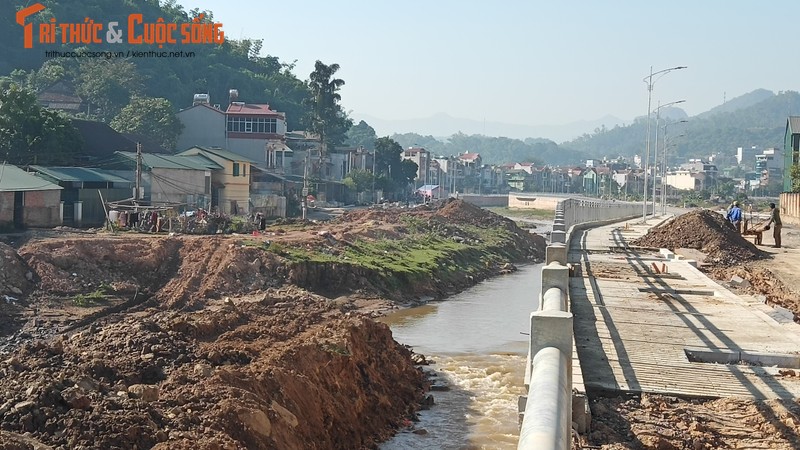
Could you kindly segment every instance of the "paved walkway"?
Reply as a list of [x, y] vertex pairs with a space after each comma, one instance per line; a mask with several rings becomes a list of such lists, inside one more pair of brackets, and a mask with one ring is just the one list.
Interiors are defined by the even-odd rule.
[[628, 248], [628, 244], [663, 219], [655, 218], [642, 225], [641, 218], [629, 222], [574, 232], [567, 260], [575, 267], [575, 275], [569, 280], [577, 350], [585, 388], [592, 392], [643, 392], [702, 397], [738, 396], [763, 399], [800, 397], [800, 328], [784, 313], [765, 305], [753, 296], [738, 296], [706, 276], [685, 260], [666, 259], [659, 251]]

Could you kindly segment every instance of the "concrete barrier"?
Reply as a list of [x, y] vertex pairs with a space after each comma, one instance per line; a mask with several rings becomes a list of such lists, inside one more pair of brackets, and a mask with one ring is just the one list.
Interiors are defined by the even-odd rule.
[[567, 374], [569, 370], [568, 357], [559, 349], [555, 347], [547, 347], [540, 350], [534, 357], [532, 383], [529, 389], [529, 399], [526, 403], [523, 424], [521, 428], [518, 449], [569, 449], [571, 444], [571, 424], [569, 420], [571, 413], [571, 395]]
[[[519, 449], [568, 450], [571, 446], [571, 431], [574, 422], [579, 432], [584, 432], [589, 428], [590, 413], [585, 392], [573, 392], [573, 319], [569, 303], [569, 268], [567, 264], [569, 241], [574, 230], [587, 226], [634, 218], [642, 214], [642, 203], [576, 199], [566, 199], [559, 202], [555, 212], [550, 244], [546, 249], [546, 264], [542, 269], [539, 309], [530, 315], [530, 338], [524, 382], [529, 394], [519, 400], [519, 409], [521, 417]], [[583, 386], [582, 380], [578, 380], [578, 385]]]

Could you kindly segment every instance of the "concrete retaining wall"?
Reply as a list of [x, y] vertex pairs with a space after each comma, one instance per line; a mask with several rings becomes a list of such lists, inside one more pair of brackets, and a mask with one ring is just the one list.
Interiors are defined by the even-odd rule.
[[504, 207], [508, 206], [508, 196], [504, 195], [487, 195], [465, 194], [459, 194], [459, 198], [469, 203], [482, 207]]

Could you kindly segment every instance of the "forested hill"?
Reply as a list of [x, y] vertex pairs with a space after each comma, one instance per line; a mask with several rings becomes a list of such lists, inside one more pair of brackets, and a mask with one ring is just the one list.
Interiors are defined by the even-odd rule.
[[479, 135], [468, 135], [461, 133], [454, 134], [445, 140], [439, 140], [431, 136], [424, 136], [414, 133], [407, 133], [390, 136], [404, 148], [415, 146], [422, 147], [438, 156], [448, 156], [468, 152], [476, 152], [481, 154], [482, 161], [487, 164], [498, 164], [518, 162], [534, 162], [540, 164], [565, 165], [572, 165], [585, 161], [586, 156], [578, 151], [561, 148], [553, 141], [539, 138], [529, 138], [523, 141], [504, 137], [494, 137]]
[[[78, 94], [92, 105], [92, 114], [108, 122], [135, 96], [160, 97], [168, 99], [177, 110], [191, 105], [193, 93], [210, 93], [211, 103], [227, 103], [229, 89], [238, 88], [241, 100], [253, 103], [268, 103], [275, 109], [287, 113], [289, 129], [296, 129], [304, 112], [302, 102], [308, 95], [306, 85], [291, 72], [291, 65], [282, 64], [275, 56], [260, 57], [262, 42], [258, 40], [235, 40], [226, 35], [224, 44], [166, 44], [160, 49], [158, 45], [90, 44], [85, 47], [93, 51], [117, 50], [195, 52], [194, 57], [164, 59], [156, 57], [100, 58], [45, 58], [45, 50], [77, 50], [79, 45], [41, 44], [35, 41], [33, 49], [23, 49], [23, 29], [15, 21], [16, 7], [8, 3], [23, 4], [27, 2], [5, 2], [1, 8], [10, 10], [0, 12], [0, 66], [0, 77], [9, 77], [36, 90], [41, 90], [60, 80], [66, 81], [74, 86]], [[215, 22], [213, 12], [196, 10], [187, 11], [174, 0], [85, 0], [81, 1], [39, 0], [46, 9], [28, 18], [36, 26], [53, 18], [59, 23], [83, 23], [86, 17], [105, 24], [113, 19], [124, 23], [130, 13], [141, 13], [145, 23], [153, 23], [161, 17], [167, 23], [186, 23], [204, 13], [203, 22]]]
[[[686, 123], [677, 124], [675, 120], [671, 120], [667, 128], [668, 139], [672, 137], [677, 149], [675, 155], [679, 157], [706, 157], [715, 153], [734, 154], [738, 147], [758, 146], [759, 148], [782, 147], [787, 117], [791, 115], [800, 115], [800, 93], [793, 91], [785, 91], [777, 94], [772, 93], [761, 100], [744, 107], [728, 112], [716, 111], [712, 114], [702, 114], [688, 118]], [[582, 152], [593, 158], [641, 155], [645, 149], [646, 120], [640, 118], [631, 125], [601, 130], [561, 144], [562, 148]], [[659, 130], [663, 138], [665, 122], [662, 118]], [[764, 90], [758, 90], [758, 95], [764, 97]]]
[[[737, 148], [755, 146], [762, 148], [782, 146], [787, 116], [800, 114], [800, 94], [791, 90], [776, 94], [760, 89], [733, 99], [724, 105], [693, 117], [688, 117], [678, 109], [662, 116], [658, 126], [660, 141], [666, 135], [675, 146], [673, 158], [705, 157], [718, 153], [733, 157]], [[444, 156], [467, 152], [479, 152], [486, 163], [499, 164], [510, 162], [534, 162], [558, 165], [579, 164], [590, 158], [600, 159], [604, 158], [615, 159], [620, 156], [627, 157], [644, 154], [647, 122], [643, 116], [629, 125], [609, 128], [602, 127], [591, 133], [561, 144], [545, 139], [531, 139], [521, 140], [459, 133], [446, 138], [438, 138], [411, 133], [396, 134], [391, 137], [404, 147], [421, 146], [435, 154]], [[650, 130], [655, 137], [655, 117]]]

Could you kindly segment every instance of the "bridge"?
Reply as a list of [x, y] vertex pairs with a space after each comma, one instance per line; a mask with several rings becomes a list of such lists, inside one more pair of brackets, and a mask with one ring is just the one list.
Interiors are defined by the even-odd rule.
[[800, 357], [797, 353], [800, 336], [800, 325], [794, 323], [792, 314], [764, 304], [763, 299], [735, 294], [698, 271], [696, 262], [664, 249], [637, 248], [629, 243], [669, 218], [648, 214], [643, 221], [642, 203], [566, 199], [559, 201], [541, 278], [539, 308], [530, 315], [530, 342], [525, 374], [527, 396], [520, 398], [521, 427], [518, 449], [570, 449], [574, 433], [585, 433], [592, 424], [588, 396], [623, 393], [631, 394], [650, 393], [698, 398], [737, 397], [764, 399], [800, 397], [800, 380], [778, 376], [781, 368], [800, 368]]

